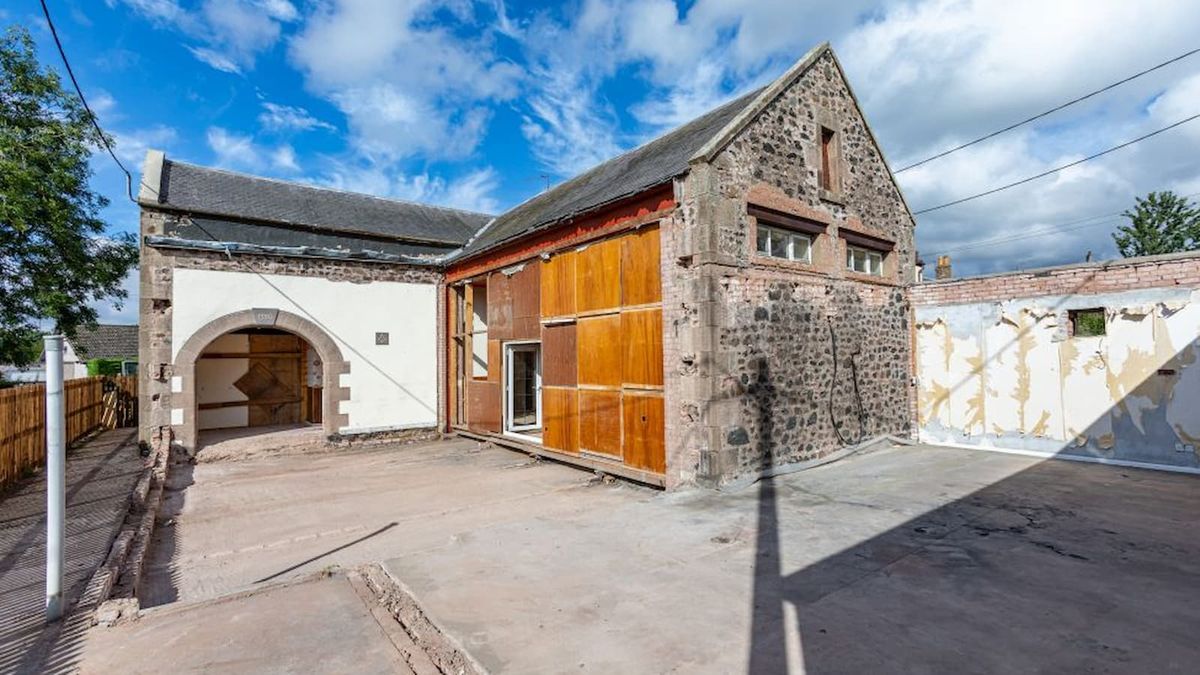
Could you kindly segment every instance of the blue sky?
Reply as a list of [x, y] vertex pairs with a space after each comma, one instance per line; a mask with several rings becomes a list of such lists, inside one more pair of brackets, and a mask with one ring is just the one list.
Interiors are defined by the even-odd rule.
[[[49, 4], [81, 84], [128, 167], [138, 173], [146, 148], [164, 149], [173, 159], [381, 195], [496, 212], [770, 79], [819, 41], [832, 41], [892, 165], [897, 167], [1085, 93], [1196, 47], [1200, 2], [1163, 0], [1150, 13], [1131, 2], [912, 0], [906, 2], [763, 0], [586, 0], [558, 3], [481, 0], [49, 0]], [[925, 260], [950, 251], [958, 272], [973, 273], [1078, 261], [1090, 250], [1099, 257], [1115, 255], [1108, 233], [1135, 196], [1157, 188], [1200, 194], [1200, 121], [1097, 161], [1014, 190], [918, 218], [918, 241]], [[998, 139], [900, 175], [909, 204], [918, 209], [1038, 173], [1200, 112], [1200, 56], [1196, 56]], [[124, 199], [123, 179], [107, 158], [96, 156], [94, 186], [114, 202], [104, 214], [115, 230], [136, 231], [136, 209]], [[44, 64], [60, 67], [35, 0], [0, 0], [0, 21], [30, 26]], [[136, 321], [136, 303], [102, 310], [104, 320]]]

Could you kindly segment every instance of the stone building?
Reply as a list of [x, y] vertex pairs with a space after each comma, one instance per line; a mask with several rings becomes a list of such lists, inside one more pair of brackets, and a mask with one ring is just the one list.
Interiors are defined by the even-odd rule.
[[[913, 221], [832, 49], [822, 44], [768, 85], [582, 174], [494, 218], [229, 174], [149, 157], [143, 194], [142, 351], [145, 430], [192, 448], [197, 427], [243, 422], [221, 407], [251, 389], [267, 401], [300, 399], [298, 414], [263, 403], [245, 422], [302, 421], [314, 395], [323, 401], [322, 423], [329, 435], [434, 426], [668, 488], [690, 484], [719, 485], [885, 435], [910, 435], [912, 409], [910, 315], [905, 287], [914, 278]], [[287, 376], [269, 361], [282, 352], [316, 353], [323, 365]], [[322, 392], [283, 396], [271, 378], [306, 377], [317, 371], [324, 377]], [[416, 341], [411, 348], [395, 349], [399, 336]]]

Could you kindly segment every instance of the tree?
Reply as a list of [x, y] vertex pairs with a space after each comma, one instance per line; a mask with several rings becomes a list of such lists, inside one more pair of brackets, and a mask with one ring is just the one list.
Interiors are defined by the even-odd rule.
[[1126, 210], [1122, 215], [1130, 220], [1130, 224], [1120, 226], [1112, 236], [1122, 256], [1128, 257], [1179, 252], [1200, 249], [1200, 210], [1185, 199], [1170, 191], [1160, 192], [1151, 192], [1144, 198], [1136, 198], [1136, 206], [1132, 211]]
[[25, 29], [13, 26], [0, 39], [0, 362], [27, 363], [29, 340], [37, 338], [39, 324], [50, 320], [57, 331], [73, 336], [79, 326], [93, 324], [98, 316], [91, 303], [112, 299], [119, 304], [127, 295], [120, 285], [124, 276], [138, 261], [134, 235], [105, 236], [105, 225], [98, 215], [109, 201], [89, 189], [89, 158], [101, 140], [89, 116], [76, 97], [66, 94], [57, 75], [38, 65], [32, 40]]

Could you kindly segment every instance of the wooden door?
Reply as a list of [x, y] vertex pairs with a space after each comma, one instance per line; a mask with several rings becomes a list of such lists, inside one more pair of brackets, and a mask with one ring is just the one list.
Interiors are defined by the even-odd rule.
[[249, 334], [249, 360], [247, 373], [236, 381], [234, 385], [248, 397], [248, 425], [253, 426], [295, 424], [301, 421], [302, 385], [302, 354], [300, 338], [286, 334]]

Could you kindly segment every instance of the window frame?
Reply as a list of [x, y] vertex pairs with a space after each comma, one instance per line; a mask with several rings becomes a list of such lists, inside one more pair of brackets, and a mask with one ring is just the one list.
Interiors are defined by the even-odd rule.
[[[847, 242], [846, 247], [846, 269], [853, 273], [882, 278], [886, 252], [858, 245]], [[865, 263], [866, 271], [855, 268], [855, 253], [862, 253]], [[872, 261], [876, 262], [872, 266]]]
[[[756, 225], [755, 238], [755, 252], [758, 257], [808, 264], [812, 264], [813, 250], [817, 240], [813, 234], [802, 232], [772, 223], [759, 221]], [[785, 255], [778, 255], [774, 253], [771, 239], [773, 234], [779, 234], [786, 238], [785, 247]], [[795, 246], [798, 239], [806, 242], [805, 250], [803, 257], [795, 257]], [[763, 250], [764, 236], [765, 233], [766, 251]]]
[[837, 150], [838, 134], [836, 130], [820, 124], [818, 138], [819, 146], [818, 187], [828, 193], [836, 194], [839, 190], [838, 179], [839, 175], [838, 168], [839, 154]]
[[[1101, 338], [1107, 336], [1107, 312], [1105, 307], [1089, 307], [1087, 308], [1071, 309], [1067, 311], [1070, 330], [1070, 336], [1073, 338]], [[1100, 332], [1089, 332], [1085, 334], [1081, 334], [1078, 329], [1080, 315], [1100, 314], [1101, 322], [1101, 328]]]

